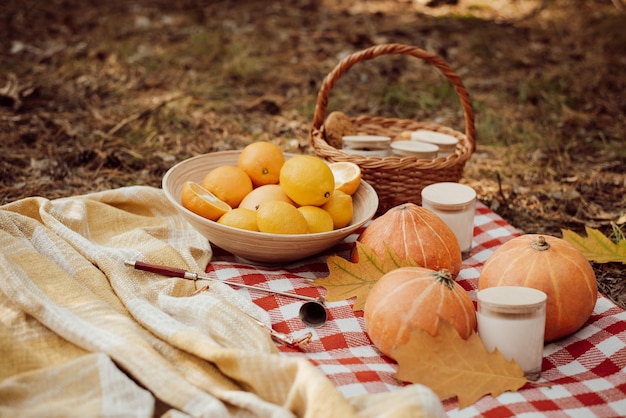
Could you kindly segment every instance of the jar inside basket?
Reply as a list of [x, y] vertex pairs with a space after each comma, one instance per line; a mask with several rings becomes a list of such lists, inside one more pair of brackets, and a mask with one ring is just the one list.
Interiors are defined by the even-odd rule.
[[391, 138], [387, 136], [369, 135], [351, 135], [342, 137], [343, 150], [347, 153], [368, 156], [387, 157], [390, 153], [390, 148]]
[[411, 133], [411, 140], [414, 141], [431, 144], [435, 145], [439, 147], [439, 152], [438, 156], [443, 157], [450, 155], [454, 152], [458, 143], [458, 139], [451, 135], [423, 129], [419, 129]]

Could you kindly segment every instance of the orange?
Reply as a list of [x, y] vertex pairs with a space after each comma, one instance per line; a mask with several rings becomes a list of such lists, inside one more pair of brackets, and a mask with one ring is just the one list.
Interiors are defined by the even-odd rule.
[[334, 177], [330, 168], [323, 159], [310, 155], [296, 155], [285, 162], [280, 173], [280, 185], [288, 196], [299, 205], [304, 206], [310, 205], [314, 206], [318, 206], [322, 205], [328, 201], [332, 195], [334, 190]]
[[285, 161], [284, 155], [281, 149], [276, 145], [272, 143], [263, 141], [254, 142], [246, 146], [241, 152], [238, 158], [237, 166], [247, 173], [255, 188], [267, 184], [278, 184], [280, 171]]
[[333, 219], [329, 213], [317, 206], [301, 206], [296, 209], [302, 213], [307, 221], [308, 225], [308, 233], [318, 233], [332, 231], [334, 227]]
[[280, 234], [306, 234], [308, 231], [308, 224], [303, 214], [299, 212], [295, 206], [283, 201], [269, 201], [261, 203], [256, 212], [257, 218], [257, 224], [260, 232]]
[[333, 219], [334, 229], [342, 228], [350, 224], [353, 216], [353, 201], [352, 196], [339, 190], [335, 190], [332, 196], [328, 202], [321, 206], [321, 208], [328, 212]]
[[295, 206], [295, 202], [288, 197], [280, 185], [276, 184], [266, 184], [258, 187], [254, 189], [240, 202], [239, 207], [248, 209], [257, 210], [259, 205], [263, 202], [272, 200], [283, 201]]
[[217, 222], [221, 224], [237, 228], [242, 229], [253, 231], [258, 231], [258, 228], [256, 218], [256, 211], [239, 207], [227, 212], [220, 217]]
[[181, 192], [181, 202], [184, 207], [201, 216], [215, 221], [225, 213], [231, 210], [231, 207], [226, 203], [217, 198], [216, 196], [197, 183], [192, 181], [186, 181]]
[[335, 182], [335, 189], [340, 190], [352, 196], [357, 190], [360, 184], [360, 181], [362, 176], [360, 167], [356, 164], [351, 162], [334, 162], [329, 165], [333, 174]]
[[221, 166], [213, 169], [206, 175], [202, 182], [203, 187], [225, 202], [233, 208], [238, 207], [242, 199], [254, 189], [250, 177], [242, 170], [235, 166]]

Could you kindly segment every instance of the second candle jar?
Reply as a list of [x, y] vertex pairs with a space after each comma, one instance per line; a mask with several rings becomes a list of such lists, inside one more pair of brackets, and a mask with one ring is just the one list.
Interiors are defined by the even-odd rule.
[[497, 286], [481, 290], [477, 294], [477, 300], [478, 308], [477, 313], [478, 333], [487, 351], [491, 352], [497, 349], [508, 360], [514, 360], [524, 372], [528, 380], [537, 380], [541, 374], [543, 353], [547, 295], [538, 289], [516, 286]]
[[450, 228], [454, 233], [458, 241], [461, 251], [464, 256], [470, 253], [472, 245], [474, 216], [476, 200], [476, 192], [470, 186], [452, 182], [442, 182], [429, 185], [424, 188], [421, 193], [422, 201], [422, 206], [432, 211], [440, 217]]

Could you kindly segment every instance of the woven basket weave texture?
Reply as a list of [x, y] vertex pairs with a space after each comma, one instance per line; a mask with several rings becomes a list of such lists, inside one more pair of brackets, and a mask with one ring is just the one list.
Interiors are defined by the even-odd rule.
[[[319, 91], [310, 136], [311, 143], [316, 154], [320, 157], [332, 162], [345, 161], [353, 162], [360, 166], [364, 179], [373, 186], [379, 197], [379, 213], [406, 202], [421, 204], [421, 190], [428, 185], [439, 182], [458, 182], [462, 177], [464, 167], [475, 149], [475, 137], [474, 114], [469, 95], [461, 79], [442, 58], [418, 47], [400, 44], [381, 44], [352, 54], [340, 61], [337, 65], [324, 79]], [[453, 85], [464, 113], [465, 133], [431, 122], [373, 116], [359, 116], [349, 118], [360, 134], [389, 136], [393, 138], [404, 132], [425, 129], [454, 136], [459, 141], [455, 152], [448, 156], [434, 159], [422, 159], [415, 157], [377, 157], [357, 155], [343, 151], [340, 144], [327, 142], [324, 125], [329, 98], [332, 88], [342, 75], [357, 63], [392, 54], [406, 55], [420, 59], [436, 67], [445, 78]]]

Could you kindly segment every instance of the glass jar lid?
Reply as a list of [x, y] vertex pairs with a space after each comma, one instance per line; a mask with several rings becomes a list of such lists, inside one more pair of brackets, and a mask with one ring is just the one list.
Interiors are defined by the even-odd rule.
[[387, 136], [369, 135], [353, 135], [349, 136], [343, 136], [342, 139], [343, 147], [347, 148], [360, 149], [384, 149], [388, 148], [391, 141], [391, 138]]
[[521, 313], [535, 310], [545, 304], [547, 299], [546, 293], [540, 290], [534, 288], [519, 286], [495, 286], [481, 290], [477, 294], [477, 299], [482, 308], [486, 308], [495, 312], [510, 313]]
[[423, 201], [426, 201], [434, 207], [438, 208], [451, 210], [462, 209], [466, 207], [476, 199], [476, 191], [472, 188], [463, 184], [452, 182], [441, 182], [429, 185], [422, 189], [421, 196]]
[[442, 150], [448, 151], [455, 149], [459, 141], [454, 136], [438, 132], [422, 129], [415, 131], [411, 133], [411, 140], [416, 141], [428, 143], [436, 145]]
[[431, 159], [436, 157], [439, 150], [439, 146], [423, 142], [404, 140], [399, 140], [391, 142], [391, 147], [394, 154], [404, 156], [412, 156]]

